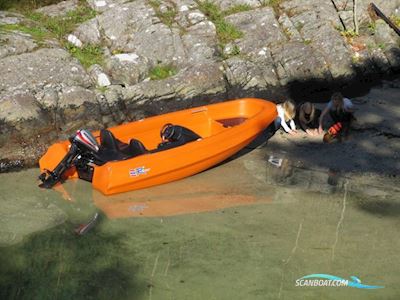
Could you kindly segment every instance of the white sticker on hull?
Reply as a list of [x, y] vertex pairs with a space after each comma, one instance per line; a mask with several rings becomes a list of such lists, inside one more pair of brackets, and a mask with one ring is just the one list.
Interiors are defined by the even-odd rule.
[[130, 169], [129, 172], [130, 177], [137, 177], [142, 175], [146, 175], [150, 170], [150, 168], [147, 168], [144, 166], [140, 167], [134, 169]]

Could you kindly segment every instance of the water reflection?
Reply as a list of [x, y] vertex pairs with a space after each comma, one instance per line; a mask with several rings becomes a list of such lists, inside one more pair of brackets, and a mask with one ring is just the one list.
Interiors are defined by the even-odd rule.
[[[69, 180], [66, 184], [57, 186], [56, 189], [67, 202], [78, 204], [80, 201], [76, 191], [81, 190], [86, 190], [91, 195], [91, 199], [96, 206], [110, 218], [145, 217], [158, 217], [180, 215], [214, 211], [226, 208], [261, 203], [268, 203], [272, 201], [273, 188], [269, 193], [255, 194], [253, 189], [245, 184], [238, 184], [237, 182], [227, 181], [223, 170], [216, 168], [206, 172], [175, 182], [146, 189], [113, 195], [109, 196], [105, 196], [96, 190], [88, 190], [88, 184], [77, 180]], [[243, 169], [234, 171], [244, 173]]]

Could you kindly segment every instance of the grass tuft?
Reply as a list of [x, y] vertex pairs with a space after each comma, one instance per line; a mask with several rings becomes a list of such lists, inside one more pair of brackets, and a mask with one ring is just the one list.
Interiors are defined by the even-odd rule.
[[85, 45], [84, 47], [80, 48], [77, 47], [70, 43], [66, 43], [65, 45], [66, 49], [70, 52], [73, 57], [77, 58], [82, 65], [86, 68], [88, 68], [92, 65], [97, 64], [102, 65], [104, 62], [103, 51], [100, 46], [94, 45]]
[[274, 8], [279, 6], [282, 2], [284, 0], [262, 0], [261, 2], [262, 6], [267, 6], [274, 7]]
[[343, 37], [348, 38], [352, 38], [358, 36], [358, 34], [353, 30], [342, 30], [344, 31], [340, 31], [340, 33]]
[[156, 13], [156, 15], [161, 21], [163, 23], [169, 27], [171, 28], [174, 22], [177, 15], [177, 11], [175, 7], [176, 6], [168, 7], [165, 11], [161, 11], [160, 7], [162, 3], [158, 0], [149, 0], [149, 4], [152, 6]]
[[210, 1], [207, 1], [202, 2], [198, 2], [199, 8], [215, 25], [218, 39], [222, 45], [224, 45], [237, 39], [243, 37], [243, 33], [233, 25], [225, 21], [224, 17], [227, 14], [220, 10], [218, 6]]
[[[61, 45], [62, 45], [75, 57], [80, 61], [82, 65], [86, 68], [94, 64], [103, 64], [103, 52], [100, 46], [89, 45], [79, 48], [64, 40], [67, 35], [75, 30], [77, 25], [91, 19], [96, 16], [96, 12], [89, 7], [86, 2], [82, 0], [79, 6], [74, 10], [69, 12], [64, 16], [52, 17], [36, 12], [28, 11], [24, 14], [30, 21], [20, 23], [22, 24], [8, 25], [1, 25], [0, 30], [7, 31], [18, 31], [29, 34], [37, 41], [39, 45], [42, 45], [45, 39], [54, 38], [59, 40]], [[33, 0], [32, 0], [31, 7], [35, 7], [39, 4]], [[28, 1], [19, 1], [28, 4]], [[58, 1], [52, 1], [56, 3]]]
[[0, 0], [0, 10], [10, 10], [22, 12], [26, 12], [31, 11], [38, 8], [49, 5], [56, 4], [63, 1], [64, 0]]
[[398, 27], [400, 27], [400, 16], [396, 15], [392, 15], [388, 18]]
[[38, 42], [42, 42], [45, 38], [49, 37], [49, 33], [48, 31], [41, 27], [31, 27], [21, 24], [7, 24], [3, 25], [0, 25], [0, 31], [17, 31], [31, 35], [33, 39], [34, 39]]
[[42, 27], [50, 32], [59, 39], [62, 39], [66, 35], [72, 32], [76, 27], [76, 25], [84, 22], [96, 16], [96, 12], [87, 6], [78, 6], [75, 10], [68, 12], [66, 16], [54, 17], [50, 17], [40, 13], [33, 12], [27, 13], [26, 17], [38, 23]]
[[251, 10], [253, 8], [250, 5], [246, 4], [237, 4], [239, 5], [235, 5], [224, 11], [223, 10], [223, 15], [226, 16], [234, 14]]
[[171, 65], [163, 65], [159, 64], [150, 70], [149, 74], [151, 80], [159, 80], [167, 78], [173, 76], [177, 74], [177, 70]]

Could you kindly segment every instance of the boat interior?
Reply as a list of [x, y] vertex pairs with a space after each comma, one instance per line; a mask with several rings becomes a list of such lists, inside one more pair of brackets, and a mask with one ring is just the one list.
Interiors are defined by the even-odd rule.
[[[160, 132], [165, 124], [170, 123], [181, 126], [193, 132], [203, 139], [223, 132], [230, 128], [237, 126], [246, 122], [248, 119], [262, 111], [264, 107], [256, 103], [249, 102], [238, 100], [233, 105], [232, 101], [226, 104], [222, 103], [216, 106], [200, 107], [177, 112], [155, 117], [151, 117], [144, 120], [140, 120], [136, 122], [118, 126], [110, 129], [114, 136], [123, 143], [128, 144], [133, 138], [141, 142], [145, 149], [153, 150], [158, 148], [162, 140]], [[97, 133], [96, 137], [100, 138], [100, 133]]]

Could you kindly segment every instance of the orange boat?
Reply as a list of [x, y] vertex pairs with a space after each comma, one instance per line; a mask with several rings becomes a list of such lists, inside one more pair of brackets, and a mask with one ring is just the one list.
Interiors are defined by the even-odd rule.
[[251, 97], [193, 108], [144, 119], [91, 133], [81, 129], [69, 140], [53, 144], [39, 162], [42, 173], [39, 177], [42, 181], [41, 187], [50, 188], [61, 181], [73, 177], [78, 177], [92, 182], [93, 187], [107, 195], [140, 189], [173, 181], [192, 175], [207, 169], [219, 163], [233, 155], [249, 143], [275, 119], [277, 115], [275, 103]]

